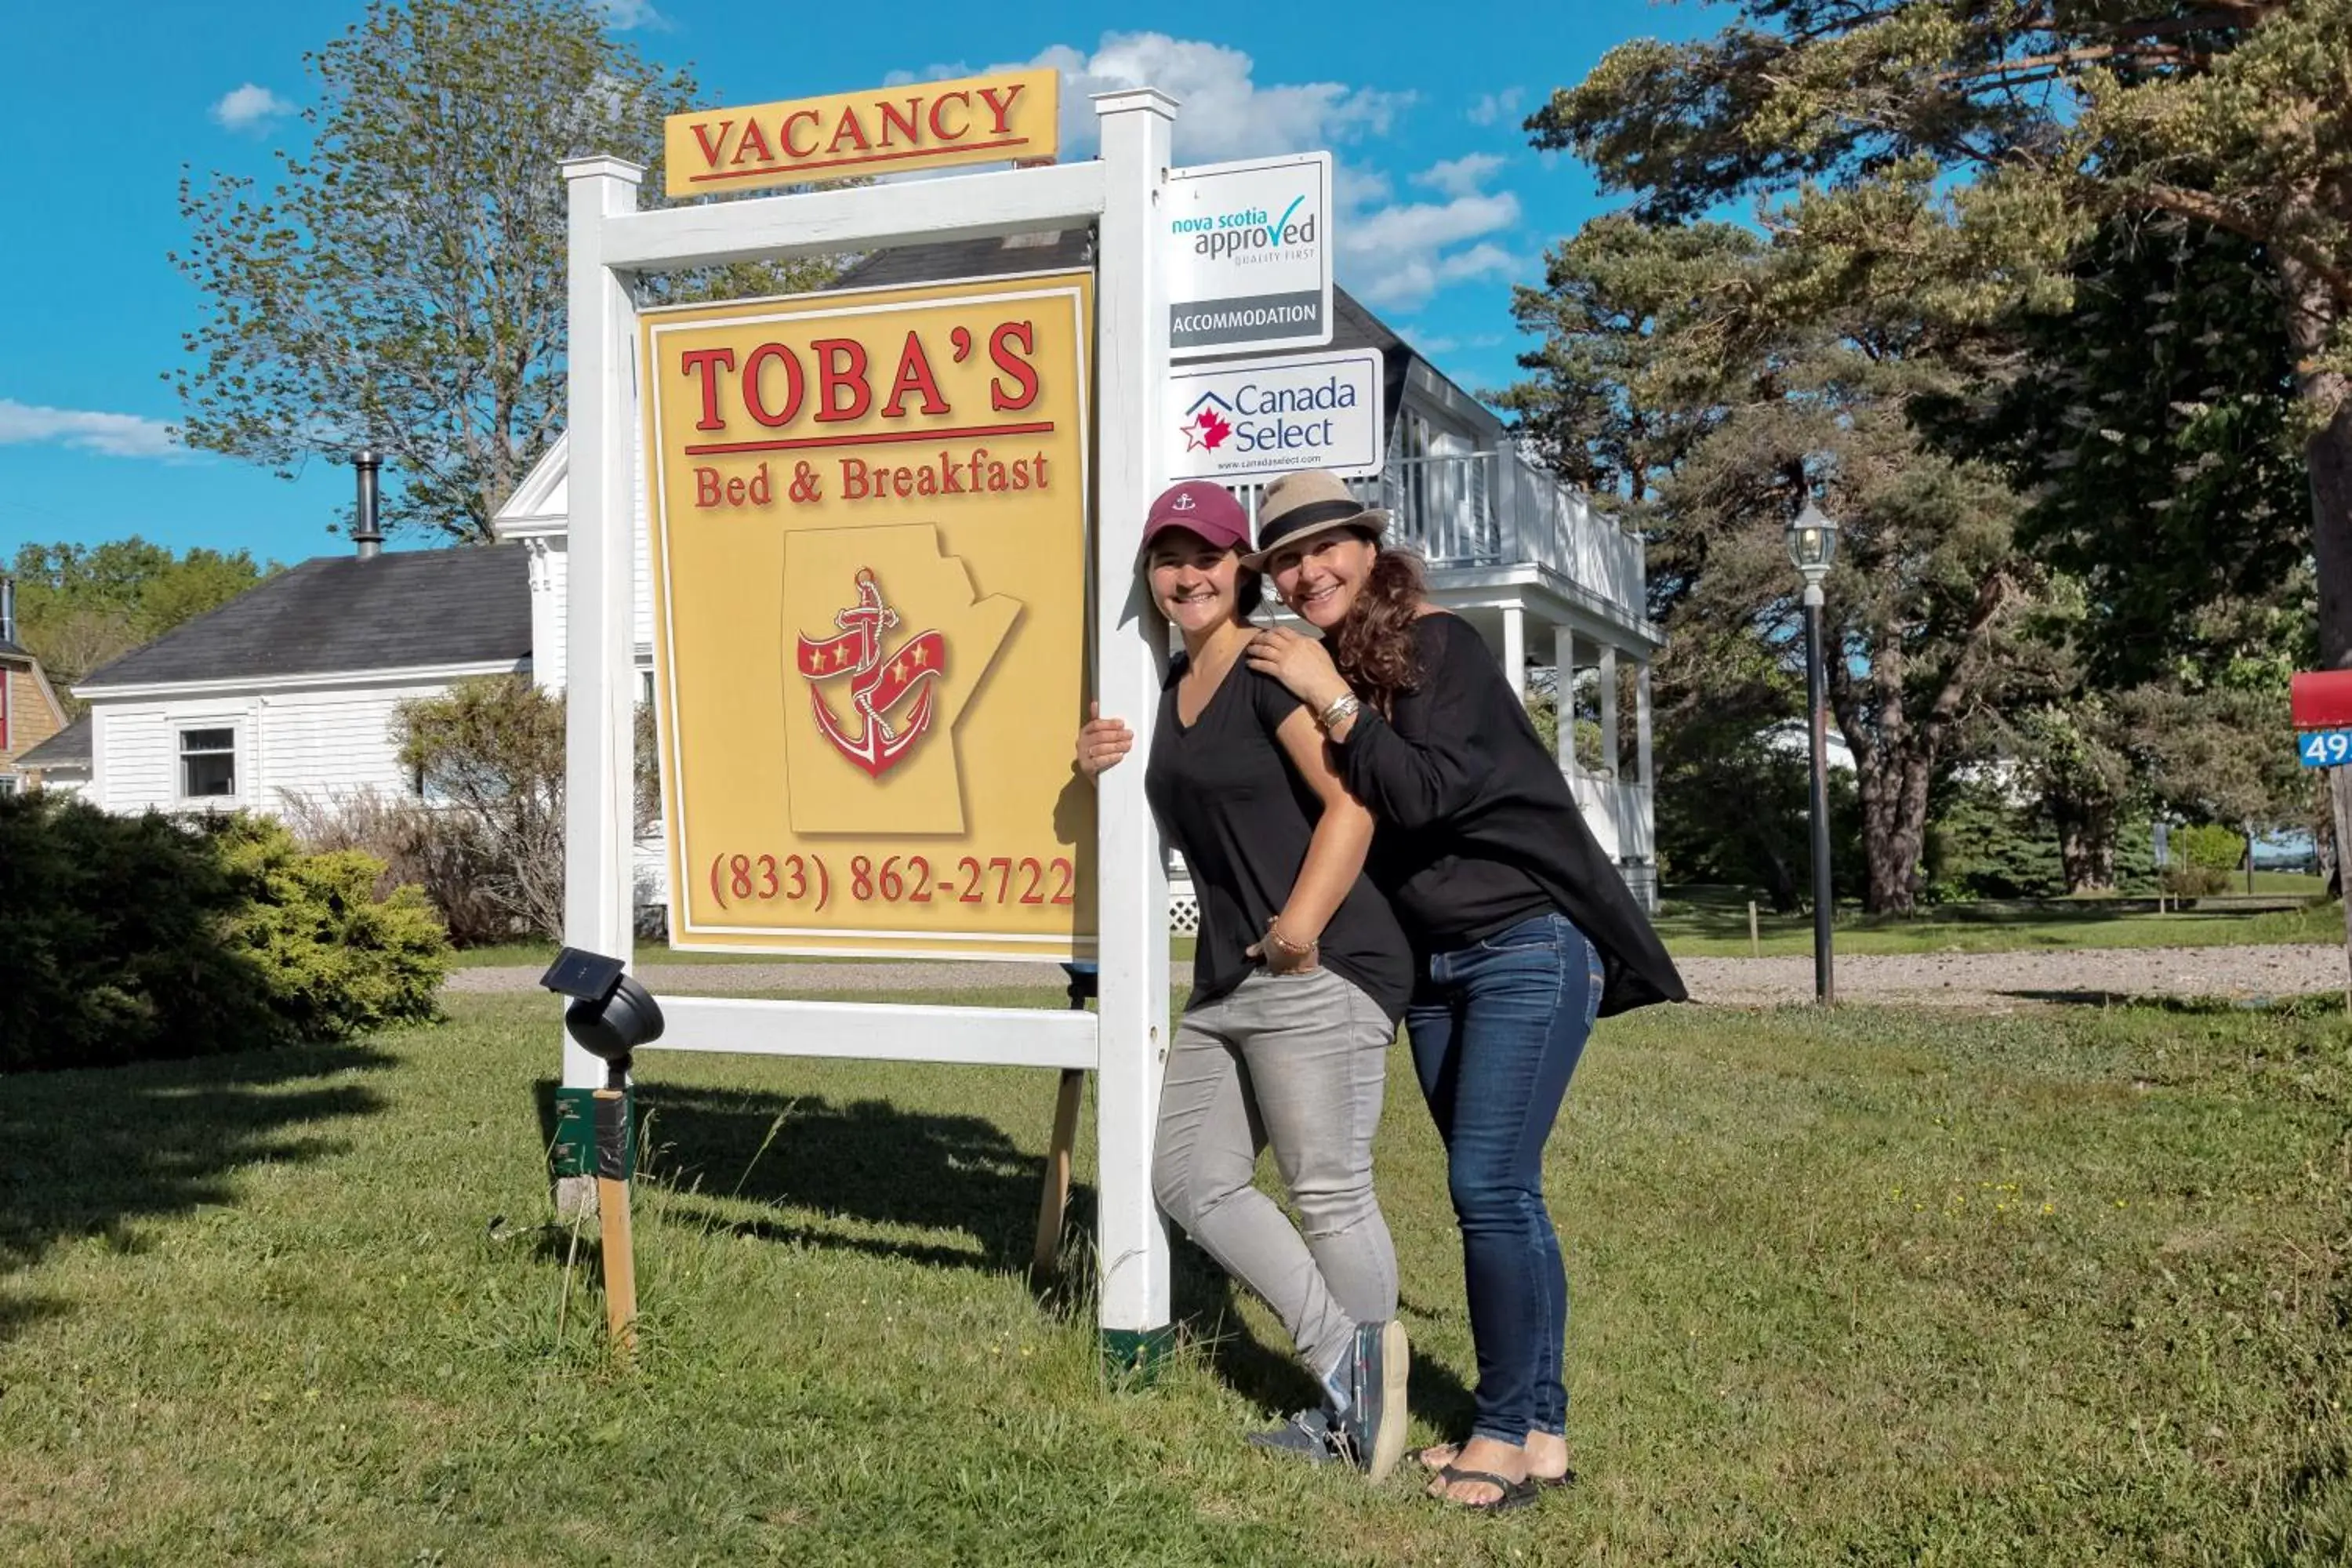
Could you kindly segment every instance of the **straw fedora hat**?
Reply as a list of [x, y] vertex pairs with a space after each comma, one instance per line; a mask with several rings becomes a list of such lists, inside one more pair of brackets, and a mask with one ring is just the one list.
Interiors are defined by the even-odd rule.
[[1384, 510], [1365, 507], [1339, 476], [1321, 470], [1303, 470], [1278, 477], [1267, 486], [1259, 498], [1256, 550], [1242, 558], [1243, 566], [1263, 572], [1269, 557], [1279, 549], [1292, 547], [1313, 536], [1342, 529], [1360, 531], [1378, 538], [1383, 534], [1391, 516]]

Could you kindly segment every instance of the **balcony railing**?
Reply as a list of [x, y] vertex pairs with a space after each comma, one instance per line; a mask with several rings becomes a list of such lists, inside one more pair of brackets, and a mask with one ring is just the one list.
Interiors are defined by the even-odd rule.
[[[1433, 568], [1475, 568], [1538, 564], [1634, 616], [1646, 615], [1643, 542], [1592, 510], [1584, 498], [1511, 450], [1391, 459], [1381, 476], [1354, 481], [1351, 487], [1365, 502], [1389, 510], [1397, 519], [1396, 537], [1423, 553]], [[1242, 492], [1255, 514], [1255, 489]]]

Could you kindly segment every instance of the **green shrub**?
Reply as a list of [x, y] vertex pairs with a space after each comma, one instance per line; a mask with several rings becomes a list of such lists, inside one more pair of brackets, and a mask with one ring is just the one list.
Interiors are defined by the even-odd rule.
[[1925, 900], [1930, 902], [2053, 898], [2065, 893], [2064, 873], [2055, 833], [2036, 809], [2012, 805], [1997, 786], [1957, 781], [1927, 828]]
[[2168, 868], [2158, 879], [2164, 892], [2177, 898], [2201, 898], [2221, 893], [2229, 888], [2231, 879], [2230, 869], [2198, 864], [2176, 865]]
[[224, 817], [205, 829], [241, 901], [224, 927], [225, 944], [256, 967], [274, 1011], [305, 1039], [336, 1039], [396, 1023], [424, 1021], [435, 1016], [436, 992], [449, 967], [449, 940], [422, 890], [406, 885], [378, 895], [384, 863], [362, 850], [303, 853], [287, 828], [264, 817]]
[[196, 827], [156, 814], [121, 818], [66, 797], [38, 793], [0, 799], [0, 1071], [198, 1056], [289, 1042], [429, 1014], [446, 954], [446, 939], [414, 898], [377, 900], [371, 888], [380, 867], [362, 857], [302, 857], [275, 825], [234, 816]]
[[2169, 836], [2169, 848], [2175, 862], [2226, 873], [2242, 868], [2248, 846], [2245, 835], [2229, 826], [2200, 823], [2173, 829]]

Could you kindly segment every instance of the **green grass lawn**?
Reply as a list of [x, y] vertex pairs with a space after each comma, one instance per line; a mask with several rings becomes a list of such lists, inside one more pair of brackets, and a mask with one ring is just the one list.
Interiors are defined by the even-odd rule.
[[[2352, 1037], [2339, 1018], [2235, 1012], [2074, 1009], [2010, 1017], [1661, 1010], [1604, 1024], [1578, 1081], [1548, 1181], [1572, 1255], [1571, 1433], [1583, 1483], [1513, 1519], [1482, 1520], [1246, 1449], [1241, 1434], [1308, 1396], [1267, 1318], [1179, 1249], [1185, 1348], [1154, 1389], [1106, 1387], [1086, 1301], [1038, 1303], [1023, 1282], [1052, 1079], [1023, 1071], [656, 1055], [640, 1079], [656, 1152], [636, 1205], [644, 1328], [636, 1370], [609, 1365], [587, 1253], [549, 1223], [538, 1093], [551, 1063], [545, 1004], [466, 998], [447, 1024], [346, 1047], [7, 1080], [0, 1126], [0, 1562], [37, 1563], [2336, 1563], [2352, 1545], [2344, 1322]], [[1399, 1058], [1379, 1154], [1416, 1357], [1415, 1425], [1432, 1437], [1460, 1429], [1472, 1367], [1439, 1152]]]
[[[1915, 917], [1869, 917], [1849, 908], [1836, 913], [1835, 938], [1839, 953], [1990, 952], [2020, 950], [2344, 942], [2346, 932], [2339, 903], [2234, 909], [2209, 899], [2197, 908], [2179, 913], [2122, 910], [2088, 900], [2064, 908], [1980, 904], [1932, 907]], [[1746, 892], [1727, 889], [1669, 889], [1656, 925], [1671, 952], [1679, 957], [1739, 957], [1750, 954]], [[1767, 956], [1811, 953], [1813, 931], [1810, 910], [1778, 916], [1759, 903], [1760, 952]]]

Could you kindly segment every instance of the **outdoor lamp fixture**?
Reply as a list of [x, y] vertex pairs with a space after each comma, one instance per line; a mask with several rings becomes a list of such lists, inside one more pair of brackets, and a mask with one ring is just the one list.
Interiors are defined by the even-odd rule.
[[1839, 528], [1809, 496], [1803, 510], [1787, 527], [1789, 555], [1802, 579], [1806, 641], [1808, 717], [1811, 743], [1811, 817], [1817, 1002], [1825, 1005], [1834, 1002], [1832, 943], [1832, 890], [1831, 874], [1826, 782], [1826, 713], [1822, 619], [1824, 598], [1822, 585], [1834, 560]]
[[608, 1063], [607, 1083], [593, 1093], [601, 1249], [609, 1327], [614, 1343], [625, 1355], [633, 1351], [635, 1301], [629, 1190], [631, 1128], [626, 1091], [633, 1050], [660, 1037], [665, 1023], [658, 1004], [641, 984], [625, 974], [623, 960], [565, 946], [541, 979], [541, 987], [572, 999], [565, 1012], [565, 1028], [575, 1043]]

